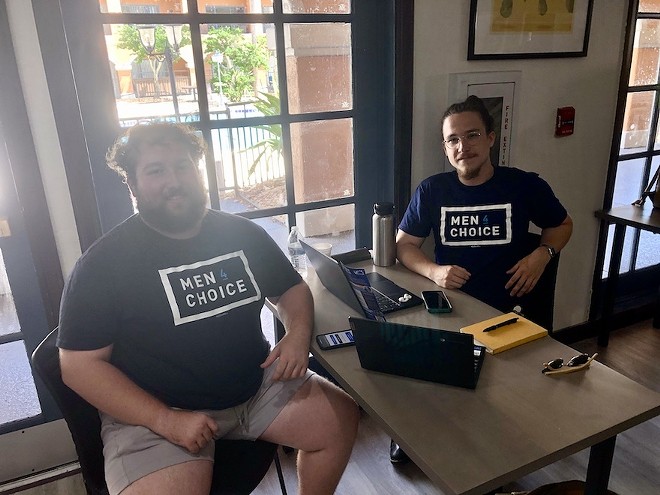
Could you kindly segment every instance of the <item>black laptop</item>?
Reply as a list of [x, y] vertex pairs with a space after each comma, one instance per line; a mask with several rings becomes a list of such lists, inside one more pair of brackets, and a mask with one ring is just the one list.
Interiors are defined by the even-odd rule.
[[[356, 311], [370, 317], [365, 306], [364, 301], [360, 299], [364, 292], [357, 289], [350, 281], [350, 270], [340, 262], [318, 251], [305, 242], [300, 242], [307, 256], [322, 284], [334, 295]], [[371, 291], [375, 297], [380, 311], [385, 314], [419, 305], [423, 303], [422, 299], [406, 290], [385, 277], [375, 272], [365, 273]]]
[[485, 355], [485, 347], [475, 345], [471, 334], [399, 324], [388, 322], [349, 317], [349, 321], [355, 342], [359, 359], [362, 367], [369, 370], [472, 389], [476, 388], [477, 383]]

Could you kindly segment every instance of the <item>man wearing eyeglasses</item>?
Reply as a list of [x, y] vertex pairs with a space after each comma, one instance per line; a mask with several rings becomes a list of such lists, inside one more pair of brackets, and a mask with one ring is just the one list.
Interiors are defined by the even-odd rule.
[[[509, 312], [533, 290], [550, 260], [567, 244], [572, 232], [572, 220], [547, 183], [536, 174], [511, 167], [496, 167], [491, 163], [490, 150], [495, 142], [493, 119], [480, 98], [471, 95], [465, 101], [451, 105], [443, 115], [442, 126], [444, 151], [455, 171], [433, 175], [418, 186], [399, 226], [397, 237], [397, 257], [407, 268], [430, 279], [442, 288], [459, 289], [504, 312]], [[530, 252], [527, 239], [530, 220], [542, 230], [540, 244]], [[422, 244], [432, 230], [435, 242], [435, 261], [431, 261], [421, 250]], [[407, 459], [394, 442], [390, 452], [393, 462]]]

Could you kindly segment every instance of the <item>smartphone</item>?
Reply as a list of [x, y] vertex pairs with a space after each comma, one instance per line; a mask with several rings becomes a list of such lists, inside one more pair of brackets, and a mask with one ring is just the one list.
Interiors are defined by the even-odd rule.
[[430, 313], [447, 313], [452, 311], [452, 306], [446, 294], [441, 290], [437, 290], [435, 291], [422, 291], [421, 294], [422, 298], [427, 309]]
[[320, 348], [324, 350], [333, 349], [354, 345], [355, 343], [351, 329], [345, 330], [318, 335], [315, 337]]

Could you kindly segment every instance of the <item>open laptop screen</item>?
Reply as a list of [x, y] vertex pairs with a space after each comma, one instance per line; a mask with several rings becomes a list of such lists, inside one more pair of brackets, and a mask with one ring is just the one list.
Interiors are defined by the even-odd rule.
[[340, 265], [344, 272], [349, 283], [352, 287], [354, 292], [366, 318], [378, 321], [385, 321], [385, 318], [379, 307], [378, 303], [372, 289], [365, 270], [358, 268], [352, 268], [345, 266], [342, 262]]

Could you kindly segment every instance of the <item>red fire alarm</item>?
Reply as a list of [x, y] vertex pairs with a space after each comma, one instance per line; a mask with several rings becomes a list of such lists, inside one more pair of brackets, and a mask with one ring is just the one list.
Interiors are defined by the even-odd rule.
[[574, 130], [575, 111], [574, 107], [563, 107], [557, 109], [557, 115], [555, 133], [555, 137], [562, 137], [567, 136], [573, 134]]

